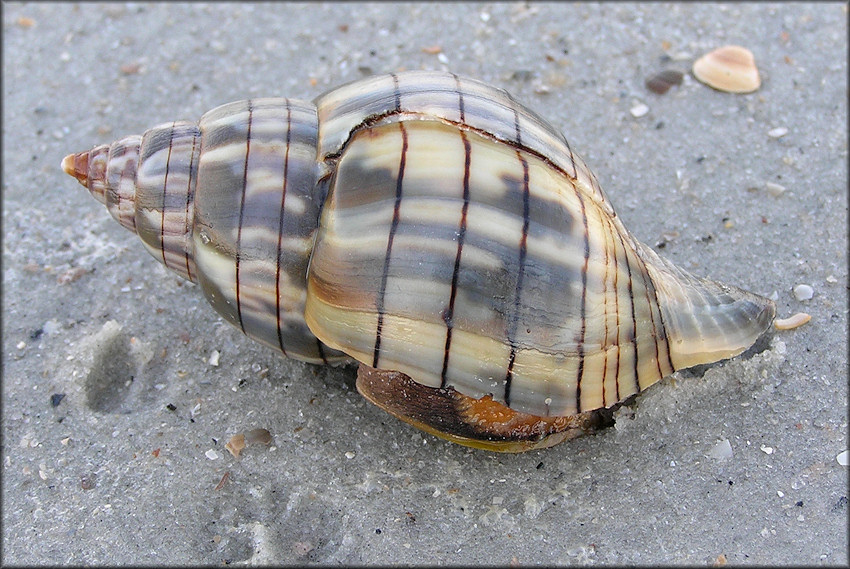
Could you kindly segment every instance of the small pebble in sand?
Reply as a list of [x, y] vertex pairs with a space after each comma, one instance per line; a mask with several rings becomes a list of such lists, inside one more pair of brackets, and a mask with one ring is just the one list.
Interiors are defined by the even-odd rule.
[[210, 356], [208, 360], [208, 364], [212, 366], [219, 366], [220, 360], [220, 353], [218, 350], [214, 350], [210, 355]]
[[649, 112], [649, 107], [645, 104], [639, 103], [630, 108], [630, 112], [634, 118], [639, 118], [645, 115]]
[[813, 288], [809, 285], [805, 284], [800, 284], [794, 287], [793, 292], [796, 299], [800, 301], [809, 300], [813, 298], [814, 292]]
[[766, 182], [765, 185], [766, 190], [772, 195], [777, 197], [781, 195], [786, 191], [785, 187], [779, 184], [772, 182]]

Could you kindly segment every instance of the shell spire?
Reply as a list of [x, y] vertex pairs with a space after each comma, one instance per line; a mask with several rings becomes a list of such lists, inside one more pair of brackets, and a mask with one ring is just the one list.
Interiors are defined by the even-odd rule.
[[66, 155], [62, 162], [61, 166], [64, 172], [69, 175], [74, 177], [80, 184], [87, 188], [89, 187], [88, 175], [89, 151]]
[[88, 151], [70, 154], [63, 159], [61, 166], [64, 171], [75, 178], [80, 184], [86, 188], [95, 199], [106, 206], [110, 213], [122, 226], [136, 233], [135, 207], [136, 195], [135, 180], [138, 166], [141, 137], [131, 136], [107, 145], [97, 146]]
[[260, 98], [226, 104], [205, 113], [199, 121], [177, 121], [161, 124], [142, 133], [65, 157], [60, 165], [106, 207], [119, 224], [137, 234], [151, 255], [176, 274], [197, 284], [219, 315], [250, 337], [281, 351], [284, 355], [313, 363], [338, 363], [349, 358], [325, 345], [308, 329], [303, 318], [307, 267], [321, 203], [312, 195], [320, 172], [316, 156], [318, 121], [314, 104], [283, 98]]
[[190, 281], [196, 281], [196, 271], [191, 240], [193, 222], [194, 192], [197, 181], [197, 164], [200, 151], [198, 126], [194, 123], [176, 121], [150, 129], [142, 136], [129, 136], [108, 145], [100, 145], [88, 151], [67, 155], [62, 162], [62, 169], [88, 189], [92, 196], [106, 206], [113, 218], [126, 228], [139, 235], [149, 252], [171, 270]]

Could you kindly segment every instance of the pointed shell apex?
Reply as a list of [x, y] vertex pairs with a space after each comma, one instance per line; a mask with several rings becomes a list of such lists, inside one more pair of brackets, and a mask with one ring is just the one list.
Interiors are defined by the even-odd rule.
[[82, 152], [74, 154], [70, 154], [64, 157], [61, 164], [63, 171], [69, 175], [74, 177], [83, 186], [88, 187], [88, 178], [89, 156], [89, 152]]
[[729, 45], [714, 50], [700, 57], [693, 65], [693, 74], [700, 81], [718, 90], [733, 93], [748, 93], [756, 91], [762, 84], [752, 51], [740, 46]]
[[62, 170], [67, 174], [74, 176], [74, 162], [75, 154], [69, 154], [63, 158], [61, 165]]

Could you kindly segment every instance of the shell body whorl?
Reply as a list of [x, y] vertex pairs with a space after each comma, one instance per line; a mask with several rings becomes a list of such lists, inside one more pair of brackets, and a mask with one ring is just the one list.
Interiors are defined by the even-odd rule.
[[[619, 220], [594, 175], [559, 132], [502, 90], [448, 73], [408, 72], [360, 80], [330, 91], [311, 103], [289, 99], [255, 99], [228, 104], [206, 113], [198, 123], [177, 122], [66, 158], [63, 167], [91, 191], [123, 226], [139, 234], [149, 251], [175, 273], [198, 283], [214, 308], [243, 332], [298, 359], [315, 363], [357, 360], [362, 364], [358, 388], [371, 400], [408, 422], [456, 441], [497, 450], [522, 450], [539, 446], [554, 433], [583, 427], [539, 419], [578, 416], [613, 406], [678, 369], [730, 357], [746, 349], [768, 327], [776, 312], [771, 300], [687, 274], [635, 240]], [[532, 418], [508, 436], [480, 418], [500, 416], [501, 410]]]

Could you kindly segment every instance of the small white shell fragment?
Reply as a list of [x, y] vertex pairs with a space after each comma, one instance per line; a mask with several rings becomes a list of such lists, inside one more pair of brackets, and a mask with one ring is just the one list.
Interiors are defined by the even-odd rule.
[[638, 103], [631, 108], [630, 112], [634, 118], [639, 118], [645, 115], [649, 112], [649, 108], [646, 104], [642, 103]]
[[793, 292], [796, 299], [800, 301], [813, 299], [814, 292], [813, 288], [809, 285], [805, 284], [800, 284], [794, 287]]
[[848, 451], [844, 450], [836, 456], [836, 459], [840, 466], [848, 466]]
[[831, 284], [834, 284], [838, 282], [837, 278], [833, 275], [830, 275], [826, 277], [825, 281]]
[[752, 52], [744, 47], [731, 45], [719, 48], [700, 57], [694, 64], [692, 69], [695, 77], [700, 81], [718, 90], [733, 93], [749, 93], [757, 90], [761, 83], [759, 74]]
[[760, 448], [761, 451], [768, 455], [773, 454], [774, 450], [773, 448], [765, 445], [761, 445]]
[[811, 320], [811, 315], [804, 313], [796, 313], [790, 317], [782, 319], [777, 319], [774, 321], [774, 325], [777, 330], [790, 330], [802, 326]]
[[709, 451], [708, 455], [710, 458], [714, 458], [718, 460], [725, 460], [731, 458], [733, 454], [731, 443], [726, 439], [722, 439], [715, 444], [713, 448]]
[[777, 496], [781, 498], [785, 496], [784, 492], [780, 491], [782, 490], [777, 490]]
[[788, 129], [785, 127], [778, 127], [773, 129], [768, 132], [768, 136], [772, 138], [779, 138], [784, 136], [788, 133]]
[[16, 346], [17, 349], [20, 350], [24, 349], [26, 347], [26, 343], [24, 341], [20, 341]]
[[785, 187], [779, 184], [772, 182], [766, 182], [765, 185], [766, 190], [772, 195], [777, 197], [781, 195], [786, 191]]
[[208, 364], [212, 366], [217, 366], [219, 365], [220, 355], [221, 355], [219, 351], [218, 350], [214, 350], [211, 354], [208, 360]]
[[205, 452], [205, 456], [210, 460], [215, 460], [219, 458], [219, 456], [217, 452], [213, 449], [210, 449]]

